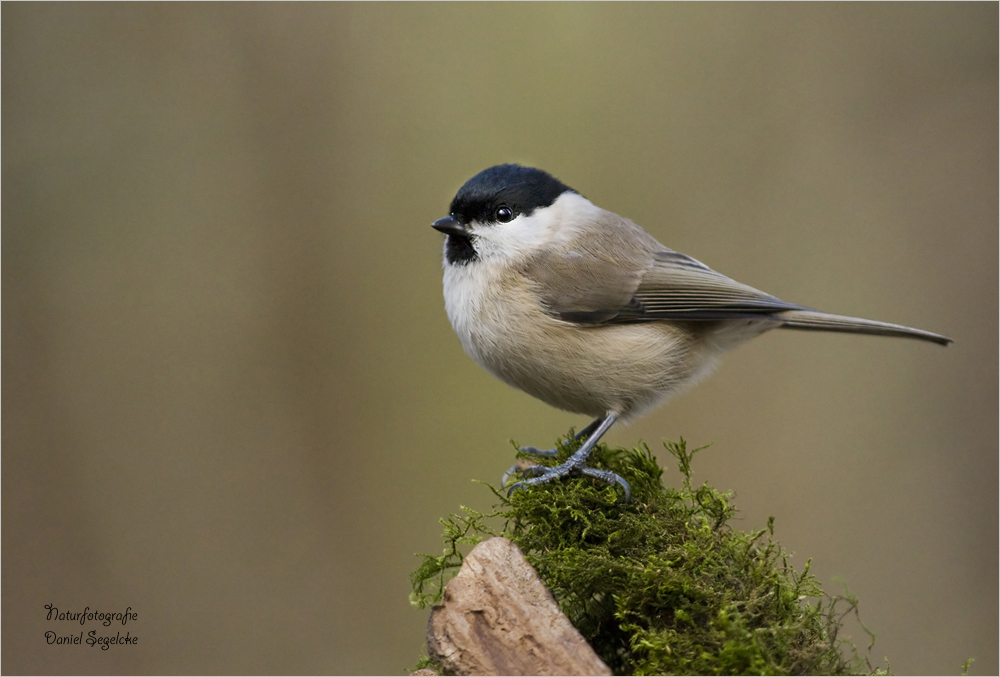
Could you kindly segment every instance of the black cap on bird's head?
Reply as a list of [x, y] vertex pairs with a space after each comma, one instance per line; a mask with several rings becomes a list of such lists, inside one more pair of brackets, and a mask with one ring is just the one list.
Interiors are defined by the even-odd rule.
[[[549, 206], [563, 193], [573, 190], [546, 172], [539, 169], [512, 164], [501, 164], [484, 170], [467, 181], [460, 189], [451, 203], [450, 215], [464, 225], [475, 220], [482, 223], [507, 222], [520, 215], [530, 215], [535, 209]], [[505, 207], [510, 211], [498, 214], [500, 207]]]

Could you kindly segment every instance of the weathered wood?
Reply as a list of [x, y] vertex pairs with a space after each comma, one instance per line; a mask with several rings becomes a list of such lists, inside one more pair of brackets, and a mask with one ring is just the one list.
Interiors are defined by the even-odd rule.
[[446, 674], [469, 675], [611, 675], [610, 671], [565, 616], [517, 546], [507, 539], [498, 537], [480, 543], [467, 556], [458, 574], [445, 588], [442, 603], [433, 608], [429, 622], [427, 638], [429, 654], [440, 662]]

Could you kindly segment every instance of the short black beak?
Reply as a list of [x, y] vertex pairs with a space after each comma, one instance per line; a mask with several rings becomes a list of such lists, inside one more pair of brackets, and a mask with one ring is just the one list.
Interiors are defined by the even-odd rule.
[[447, 216], [437, 220], [431, 224], [431, 226], [444, 234], [464, 236], [468, 234], [467, 229], [451, 216]]

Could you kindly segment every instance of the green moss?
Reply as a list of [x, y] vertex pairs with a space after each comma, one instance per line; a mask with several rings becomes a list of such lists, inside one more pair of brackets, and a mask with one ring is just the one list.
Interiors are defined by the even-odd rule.
[[[681, 488], [664, 487], [661, 469], [647, 447], [629, 450], [598, 446], [590, 458], [591, 465], [618, 473], [632, 485], [633, 501], [625, 505], [614, 487], [586, 478], [552, 482], [514, 493], [510, 500], [490, 486], [500, 505], [488, 515], [463, 507], [462, 513], [443, 520], [446, 549], [441, 557], [426, 556], [411, 577], [414, 604], [424, 607], [439, 601], [443, 585], [461, 567], [463, 547], [500, 534], [517, 543], [566, 614], [616, 674], [847, 674], [872, 671], [840, 633], [845, 615], [857, 613], [857, 602], [848, 594], [830, 597], [823, 593], [816, 578], [809, 573], [809, 561], [800, 573], [788, 564], [787, 555], [773, 538], [773, 517], [766, 528], [747, 533], [727, 525], [735, 513], [730, 495], [691, 481], [691, 462], [698, 449], [689, 451], [683, 440], [665, 445], [681, 470]], [[579, 445], [569, 436], [554, 464], [566, 459]]]
[[433, 671], [437, 675], [443, 675], [443, 668], [434, 658], [424, 655], [419, 659], [413, 668], [404, 670], [404, 672], [411, 673], [419, 670], [426, 669]]

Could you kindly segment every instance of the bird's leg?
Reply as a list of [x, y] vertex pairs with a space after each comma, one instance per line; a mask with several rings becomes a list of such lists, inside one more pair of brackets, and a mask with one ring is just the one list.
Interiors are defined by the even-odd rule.
[[630, 501], [630, 487], [626, 480], [612, 472], [587, 467], [585, 463], [591, 452], [603, 435], [618, 420], [618, 413], [610, 412], [602, 419], [598, 419], [598, 425], [590, 434], [585, 443], [565, 462], [555, 467], [533, 466], [522, 471], [531, 476], [514, 484], [508, 491], [508, 496], [514, 491], [532, 485], [541, 484], [568, 476], [583, 475], [596, 478], [611, 484], [617, 484], [622, 487], [625, 493], [625, 502]]
[[[558, 454], [557, 449], [550, 449], [544, 450], [529, 446], [530, 447], [520, 447], [519, 451], [527, 454], [549, 458], [553, 458]], [[589, 437], [600, 425], [604, 419], [602, 416], [593, 421], [584, 428], [574, 435], [574, 439], [579, 440]]]
[[[537, 466], [523, 467], [519, 464], [515, 464], [503, 473], [501, 480], [501, 488], [505, 487], [510, 477], [516, 473], [524, 475], [533, 476], [541, 473], [535, 469], [545, 469], [545, 466]], [[520, 452], [535, 456], [547, 458], [552, 458], [556, 457], [558, 453], [558, 449], [539, 449], [535, 447], [530, 446], [518, 448]], [[575, 440], [579, 440], [584, 439], [590, 436], [605, 419], [600, 417], [593, 421], [573, 436]]]

